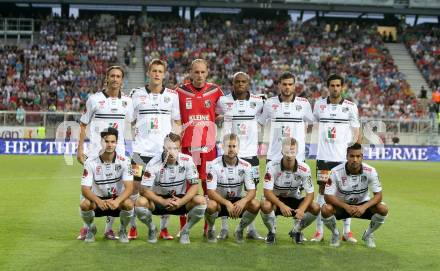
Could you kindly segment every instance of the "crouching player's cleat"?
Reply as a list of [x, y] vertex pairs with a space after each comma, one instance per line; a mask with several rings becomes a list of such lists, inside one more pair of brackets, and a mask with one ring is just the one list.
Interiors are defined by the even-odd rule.
[[366, 231], [365, 231], [362, 237], [362, 239], [365, 243], [367, 247], [371, 248], [375, 248], [376, 246], [373, 236], [373, 234], [368, 235], [367, 236]]
[[248, 232], [246, 236], [247, 239], [258, 240], [263, 241], [261, 240], [265, 240], [265, 238], [260, 235], [257, 231], [253, 230], [252, 230]]
[[357, 241], [354, 237], [353, 233], [351, 231], [347, 233], [345, 233], [342, 237], [342, 241], [345, 241], [349, 243], [357, 243]]
[[95, 242], [95, 235], [97, 231], [96, 225], [92, 225], [88, 230], [86, 227], [86, 234], [84, 240], [86, 243], [90, 243]]
[[[147, 241], [152, 244], [157, 243], [157, 229], [155, 225], [153, 225], [150, 229], [149, 227], [148, 233], [148, 237]], [[170, 239], [166, 239], [164, 240], [168, 240]]]
[[180, 244], [190, 244], [189, 233], [188, 231], [181, 231], [180, 234], [180, 241], [179, 239]]
[[333, 233], [330, 241], [330, 246], [335, 247], [339, 247], [340, 245], [340, 237], [339, 233], [337, 234]]
[[128, 235], [125, 229], [120, 229], [119, 234], [119, 242], [124, 243], [129, 243], [129, 240]]
[[80, 230], [80, 232], [78, 236], [75, 238], [78, 240], [85, 240], [87, 233], [87, 227], [82, 227]]
[[317, 230], [313, 236], [310, 241], [313, 242], [320, 242], [324, 240], [323, 235], [324, 234], [318, 231]]
[[225, 240], [228, 239], [229, 235], [229, 233], [227, 229], [221, 229], [219, 235], [218, 234], [217, 239], [221, 240]]
[[210, 243], [216, 243], [217, 241], [216, 233], [214, 229], [209, 230], [208, 228], [207, 235], [207, 241]]
[[116, 240], [118, 239], [117, 235], [116, 237], [112, 229], [108, 230], [108, 231], [104, 233], [104, 238], [108, 240]]
[[175, 238], [171, 235], [170, 235], [167, 228], [163, 228], [160, 232], [159, 237], [159, 239], [168, 240], [172, 240]]
[[129, 240], [133, 240], [138, 238], [137, 228], [133, 226], [130, 229], [129, 233], [128, 234], [128, 238]]
[[291, 237], [293, 242], [297, 244], [304, 244], [305, 238], [303, 233], [301, 232], [296, 232], [292, 230], [292, 231], [289, 232], [289, 236]]
[[271, 232], [268, 232], [265, 242], [267, 242], [265, 243], [271, 245], [275, 244], [275, 242], [276, 238], [275, 233]]

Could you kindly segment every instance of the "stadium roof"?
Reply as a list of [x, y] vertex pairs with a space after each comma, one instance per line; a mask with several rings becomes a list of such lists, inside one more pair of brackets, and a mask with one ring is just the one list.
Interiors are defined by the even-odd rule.
[[[127, 3], [123, 3], [122, 5], [141, 6], [141, 5], [156, 6], [174, 6], [218, 8], [245, 8], [268, 9], [300, 10], [323, 11], [375, 13], [409, 14], [418, 15], [431, 15], [438, 16], [440, 13], [440, 1], [418, 0], [271, 0], [268, 1], [260, 0], [168, 0], [132, 0]], [[20, 0], [13, 3], [39, 3], [62, 4], [80, 4], [113, 5], [121, 5], [120, 0]], [[0, 2], [10, 2], [6, 0], [0, 0]]]

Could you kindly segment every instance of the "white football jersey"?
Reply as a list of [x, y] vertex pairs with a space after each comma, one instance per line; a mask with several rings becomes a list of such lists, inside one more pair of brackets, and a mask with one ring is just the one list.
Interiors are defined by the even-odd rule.
[[271, 161], [268, 163], [264, 180], [264, 189], [273, 190], [274, 194], [279, 197], [290, 197], [298, 199], [302, 199], [301, 192], [302, 187], [307, 194], [314, 192], [314, 188], [311, 177], [311, 171], [308, 165], [302, 162], [297, 161], [295, 167], [292, 171], [285, 170], [282, 164], [282, 160], [278, 160], [274, 161]]
[[178, 154], [177, 163], [174, 165], [167, 165], [162, 154], [152, 158], [146, 166], [146, 168], [142, 178], [141, 185], [151, 189], [158, 195], [165, 196], [178, 195], [182, 195], [186, 193], [188, 184], [198, 184], [198, 172], [191, 156], [180, 153]]
[[132, 89], [131, 97], [133, 101], [134, 113], [134, 119], [136, 120], [135, 131], [135, 139], [133, 143], [133, 152], [140, 153], [141, 156], [154, 156], [163, 152], [163, 143], [165, 136], [169, 134], [172, 130], [173, 121], [177, 121], [180, 120], [179, 100], [176, 91], [166, 88], [164, 88], [160, 94], [152, 93], [144, 87]]
[[214, 160], [207, 163], [207, 181], [206, 179], [207, 189], [215, 190], [224, 198], [242, 197], [243, 189], [243, 184], [247, 190], [256, 189], [254, 181], [253, 182], [252, 168], [251, 164], [242, 159], [237, 159], [237, 163], [233, 166], [227, 165], [222, 155]]
[[249, 157], [256, 156], [258, 152], [258, 124], [257, 120], [263, 109], [263, 102], [262, 98], [251, 94], [249, 94], [247, 100], [239, 100], [232, 94], [225, 96], [221, 96], [216, 106], [216, 113], [224, 116], [223, 130], [223, 135], [230, 133], [236, 134], [239, 137], [241, 149], [240, 147], [238, 157]]
[[373, 193], [377, 193], [382, 191], [382, 189], [377, 172], [374, 168], [364, 163], [362, 165], [362, 169], [360, 174], [353, 175], [349, 173], [346, 167], [346, 163], [343, 163], [332, 169], [329, 179], [326, 184], [325, 189], [325, 194], [330, 195], [334, 195], [346, 203], [353, 204], [358, 204], [370, 200], [369, 191], [369, 185]]
[[321, 98], [315, 102], [313, 113], [316, 122], [319, 122], [317, 160], [322, 160], [336, 162], [342, 162], [346, 160], [346, 150], [349, 143], [353, 141], [353, 137], [352, 128], [360, 128], [358, 109], [355, 104], [347, 100], [342, 100], [340, 104], [331, 104], [328, 98]]
[[111, 127], [118, 130], [118, 139], [116, 152], [125, 155], [125, 142], [124, 138], [125, 124], [126, 117], [130, 123], [132, 121], [133, 113], [133, 107], [131, 98], [120, 94], [120, 96], [116, 98], [110, 97], [104, 92], [98, 92], [88, 97], [85, 110], [80, 119], [81, 123], [88, 125], [90, 140], [89, 146], [85, 154], [89, 157], [98, 157], [102, 147], [100, 133], [105, 129]]
[[281, 102], [280, 95], [267, 100], [264, 106], [263, 113], [259, 119], [260, 125], [265, 125], [268, 120], [271, 124], [270, 131], [269, 146], [267, 155], [267, 159], [272, 160], [280, 160], [282, 157], [282, 140], [287, 137], [296, 138], [298, 145], [297, 160], [301, 161], [305, 161], [305, 142], [306, 130], [308, 123], [313, 123], [313, 116], [310, 103], [306, 98], [298, 97], [294, 97], [293, 102]]
[[117, 154], [111, 163], [104, 163], [100, 156], [93, 158], [87, 159], [84, 165], [84, 169], [82, 178], [81, 185], [92, 187], [92, 191], [99, 197], [104, 197], [115, 198], [124, 192], [124, 181], [133, 181], [132, 171], [130, 161], [127, 157]]

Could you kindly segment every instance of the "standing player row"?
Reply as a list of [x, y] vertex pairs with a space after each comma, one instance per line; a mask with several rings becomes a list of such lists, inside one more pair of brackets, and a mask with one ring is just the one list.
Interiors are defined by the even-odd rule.
[[[122, 85], [123, 71], [119, 66], [110, 67], [107, 73], [107, 82], [105, 90], [92, 95], [87, 102], [86, 110], [81, 119], [81, 132], [78, 151], [78, 161], [84, 162], [82, 143], [84, 142], [86, 125], [90, 125], [90, 147], [87, 156], [97, 157], [101, 148], [99, 133], [104, 127], [112, 127], [118, 129], [119, 135], [117, 153], [124, 153], [124, 118], [135, 122], [135, 140], [133, 146], [133, 159], [135, 178], [133, 201], [137, 197], [140, 178], [146, 164], [156, 155], [162, 153], [163, 139], [170, 131], [182, 131], [182, 152], [192, 156], [197, 166], [204, 190], [206, 194], [206, 162], [215, 159], [217, 155], [215, 146], [216, 136], [215, 120], [223, 120], [223, 133], [236, 133], [242, 145], [238, 156], [252, 164], [253, 180], [259, 181], [257, 150], [258, 142], [258, 125], [271, 124], [268, 160], [279, 160], [281, 156], [281, 143], [283, 138], [295, 138], [298, 143], [298, 161], [305, 161], [305, 136], [308, 123], [319, 121], [317, 177], [321, 192], [331, 167], [345, 160], [344, 150], [351, 142], [359, 141], [359, 125], [357, 107], [349, 101], [341, 98], [344, 82], [342, 77], [335, 75], [328, 77], [327, 84], [331, 96], [318, 100], [315, 104], [313, 112], [307, 99], [294, 96], [295, 76], [290, 73], [283, 73], [278, 80], [279, 95], [268, 99], [264, 105], [262, 99], [249, 93], [250, 77], [241, 71], [233, 76], [233, 88], [230, 95], [224, 96], [219, 86], [205, 82], [208, 75], [207, 63], [199, 58], [191, 63], [190, 74], [191, 82], [183, 85], [175, 90], [164, 88], [163, 81], [166, 70], [166, 63], [156, 59], [150, 63], [148, 71], [149, 82], [147, 86], [132, 90], [131, 98], [121, 95], [120, 89]], [[129, 236], [135, 238], [137, 234], [134, 218]], [[322, 229], [318, 229], [313, 240], [322, 241]], [[346, 240], [353, 241], [349, 228], [344, 227]], [[249, 233], [257, 239], [260, 235], [252, 228]], [[318, 197], [318, 202], [322, 203], [322, 197]], [[223, 237], [227, 235], [227, 231], [223, 231]], [[182, 120], [183, 127], [179, 128]], [[163, 235], [169, 237], [167, 233]]]

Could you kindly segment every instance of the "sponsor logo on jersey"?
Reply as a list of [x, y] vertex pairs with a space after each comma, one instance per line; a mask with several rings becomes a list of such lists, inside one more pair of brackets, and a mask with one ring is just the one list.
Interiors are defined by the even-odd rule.
[[185, 171], [185, 167], [181, 166], [179, 166], [179, 171], [178, 169], [179, 173], [183, 173]]
[[118, 109], [116, 108], [112, 108], [111, 111], [113, 113], [117, 113], [118, 111]]
[[84, 178], [88, 176], [88, 172], [86, 168], [85, 170], [84, 168], [82, 177]]
[[96, 173], [97, 175], [101, 175], [102, 169], [102, 165], [101, 167], [100, 165], [96, 167]]
[[267, 182], [269, 182], [271, 179], [271, 174], [270, 173], [266, 173], [264, 177], [264, 181]]
[[236, 195], [234, 191], [228, 191], [227, 193], [227, 197], [230, 198], [236, 197], [234, 196]]
[[361, 177], [361, 182], [363, 183], [367, 181], [367, 176], [363, 175]]
[[116, 164], [115, 167], [115, 171], [120, 171], [122, 168], [123, 167], [119, 164]]
[[150, 178], [151, 177], [151, 173], [150, 172], [146, 170], [143, 175], [145, 179], [146, 178]]
[[343, 107], [342, 110], [343, 113], [349, 112], [347, 111], [349, 110], [348, 107]]
[[244, 173], [245, 174], [244, 170], [239, 170], [238, 175], [241, 177], [243, 177]]
[[99, 103], [100, 108], [104, 108], [105, 104], [105, 100], [97, 102]]
[[127, 106], [127, 102], [126, 101], [122, 101], [122, 106], [125, 108]]
[[251, 102], [250, 105], [250, 106], [253, 110], [254, 108], [255, 110], [256, 104], [255, 102]]
[[347, 180], [347, 177], [342, 177], [341, 180], [343, 185], [345, 185]]
[[273, 104], [272, 107], [273, 110], [277, 110], [279, 106], [278, 104]]
[[320, 109], [322, 113], [325, 109], [327, 107], [325, 106], [327, 105], [322, 104], [321, 106], [320, 104]]
[[295, 177], [295, 181], [300, 181], [301, 180], [301, 176], [300, 175], [296, 175]]
[[296, 111], [301, 111], [302, 107], [301, 105], [296, 105]]
[[192, 109], [192, 101], [190, 100], [186, 100], [186, 109]]
[[336, 128], [334, 127], [329, 127], [327, 133], [328, 138], [333, 139], [337, 138], [336, 137]]
[[332, 185], [332, 181], [331, 178], [328, 178], [327, 182], [326, 183], [326, 187], [330, 187]]
[[232, 102], [225, 103], [226, 107], [227, 105], [228, 110], [230, 110], [232, 108], [233, 104]]
[[209, 100], [205, 100], [205, 102], [204, 103], [206, 108], [210, 108], [211, 106], [211, 101]]
[[166, 103], [170, 102], [170, 98], [169, 97], [165, 97], [164, 100], [165, 104]]
[[298, 165], [298, 168], [303, 171], [306, 172], [307, 172], [307, 170], [304, 166]]
[[209, 182], [213, 181], [213, 175], [210, 173], [208, 173], [207, 176], [207, 182]]
[[190, 121], [208, 121], [210, 120], [208, 115], [190, 115], [189, 118]]
[[139, 97], [141, 102], [144, 103], [145, 103], [145, 102], [147, 98], [147, 96], [141, 96]]

